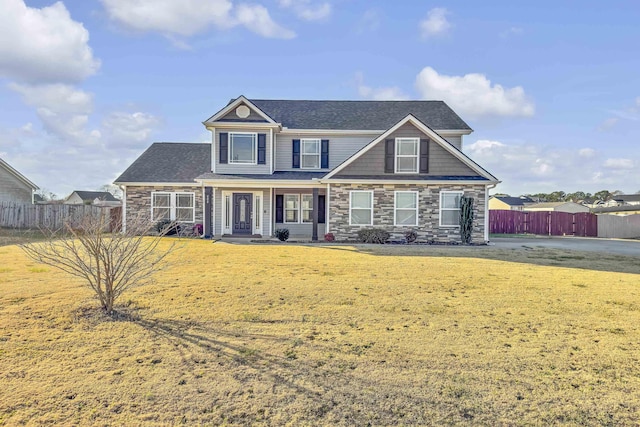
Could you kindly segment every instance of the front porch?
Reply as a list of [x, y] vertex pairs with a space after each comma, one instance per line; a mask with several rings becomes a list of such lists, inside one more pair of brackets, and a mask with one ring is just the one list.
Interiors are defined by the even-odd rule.
[[204, 223], [205, 236], [221, 238], [270, 238], [276, 229], [288, 228], [291, 238], [314, 240], [323, 240], [326, 232], [327, 204], [326, 187], [288, 186], [263, 188], [255, 187], [228, 187], [218, 186], [204, 187]]

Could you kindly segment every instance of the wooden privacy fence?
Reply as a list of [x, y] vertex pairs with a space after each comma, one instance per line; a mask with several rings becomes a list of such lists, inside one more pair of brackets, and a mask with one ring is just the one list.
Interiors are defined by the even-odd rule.
[[620, 216], [616, 215], [598, 215], [598, 237], [619, 238], [640, 238], [640, 214], [635, 214], [633, 215]]
[[522, 211], [500, 210], [490, 210], [489, 217], [490, 233], [499, 234], [531, 234], [561, 236], [566, 235], [588, 237], [598, 237], [598, 220], [597, 215], [589, 213], [574, 213], [539, 211], [532, 212]]
[[80, 223], [83, 217], [90, 215], [103, 216], [108, 219], [109, 231], [115, 231], [120, 229], [121, 207], [103, 207], [88, 205], [41, 204], [20, 204], [8, 202], [0, 202], [0, 227], [5, 227], [27, 229], [45, 228], [52, 229], [57, 229], [63, 226], [65, 220], [70, 220], [72, 224]]

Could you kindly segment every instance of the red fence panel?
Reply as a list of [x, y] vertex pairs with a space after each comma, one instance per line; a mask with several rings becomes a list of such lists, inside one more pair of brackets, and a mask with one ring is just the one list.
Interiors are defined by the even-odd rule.
[[526, 213], [521, 211], [501, 210], [489, 210], [489, 223], [490, 233], [497, 234], [521, 234], [525, 233]]
[[585, 237], [598, 237], [598, 220], [596, 214], [588, 213], [574, 213], [575, 235]]
[[598, 233], [597, 220], [597, 215], [589, 213], [574, 213], [542, 211], [521, 211], [499, 210], [491, 210], [489, 213], [489, 223], [490, 233], [497, 234], [521, 234], [525, 233], [541, 235], [570, 236], [572, 235], [586, 237], [597, 237]]

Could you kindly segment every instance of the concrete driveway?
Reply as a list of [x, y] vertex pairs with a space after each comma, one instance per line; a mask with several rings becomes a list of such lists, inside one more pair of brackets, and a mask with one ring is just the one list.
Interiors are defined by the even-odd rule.
[[595, 238], [567, 237], [535, 237], [527, 238], [517, 237], [509, 238], [502, 237], [491, 239], [491, 243], [497, 248], [512, 249], [519, 249], [525, 247], [539, 247], [583, 251], [622, 255], [629, 256], [640, 257], [640, 240], [634, 240], [611, 239]]

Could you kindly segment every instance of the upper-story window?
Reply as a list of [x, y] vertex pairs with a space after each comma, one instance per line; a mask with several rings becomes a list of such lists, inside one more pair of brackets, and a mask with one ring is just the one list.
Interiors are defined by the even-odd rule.
[[396, 138], [395, 143], [395, 173], [418, 173], [419, 169], [419, 146], [420, 142], [419, 138]]
[[257, 164], [257, 133], [229, 133], [229, 164]]
[[301, 139], [301, 169], [320, 169], [320, 139]]

